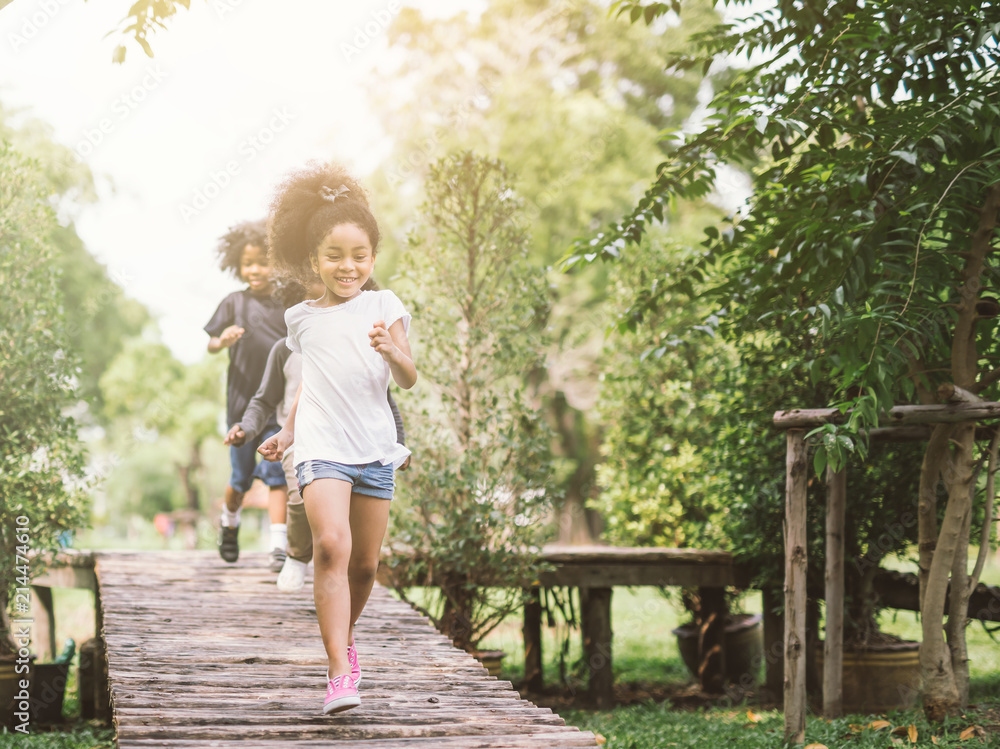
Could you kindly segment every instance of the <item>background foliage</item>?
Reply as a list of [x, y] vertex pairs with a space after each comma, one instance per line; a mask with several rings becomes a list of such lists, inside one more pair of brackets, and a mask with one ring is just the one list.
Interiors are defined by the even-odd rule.
[[[85, 453], [77, 434], [77, 421], [73, 414], [80, 398], [76, 354], [70, 343], [58, 280], [58, 253], [50, 241], [57, 222], [49, 203], [50, 194], [38, 164], [17, 151], [9, 142], [0, 141], [0, 284], [4, 289], [4, 301], [0, 308], [0, 559], [6, 571], [0, 597], [0, 609], [6, 612], [8, 597], [17, 583], [18, 555], [26, 551], [42, 555], [60, 548], [63, 534], [79, 528], [85, 521], [86, 494]], [[43, 569], [44, 556], [31, 561], [19, 560], [30, 576]], [[25, 532], [29, 538], [27, 544], [17, 538]], [[26, 527], [16, 521], [22, 516], [28, 519]]]
[[[414, 465], [400, 486], [401, 508], [393, 513], [389, 542], [405, 553], [412, 550], [415, 558], [403, 575], [402, 585], [436, 585], [441, 591], [441, 609], [431, 613], [437, 625], [459, 645], [470, 649], [520, 603], [520, 589], [530, 584], [536, 572], [535, 551], [546, 530], [552, 503], [551, 437], [527, 384], [543, 365], [544, 333], [549, 307], [543, 271], [528, 260], [528, 235], [521, 218], [522, 205], [504, 163], [461, 151], [432, 165], [426, 199], [406, 254], [407, 283], [399, 287], [414, 318], [414, 352], [421, 374], [419, 415], [411, 419]], [[486, 586], [505, 588], [501, 595], [491, 596]]]

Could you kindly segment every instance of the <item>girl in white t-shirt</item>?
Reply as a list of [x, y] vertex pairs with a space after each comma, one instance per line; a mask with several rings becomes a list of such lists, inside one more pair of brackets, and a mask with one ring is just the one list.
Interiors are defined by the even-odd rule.
[[347, 710], [361, 704], [357, 686], [361, 676], [354, 640], [354, 625], [367, 603], [374, 581], [394, 487], [394, 470], [406, 461], [410, 451], [396, 442], [395, 422], [385, 395], [390, 377], [401, 387], [409, 390], [418, 379], [407, 337], [410, 317], [392, 291], [362, 291], [373, 271], [380, 235], [363, 190], [340, 166], [314, 165], [291, 175], [278, 190], [271, 207], [269, 222], [270, 253], [276, 266], [303, 275], [317, 272], [327, 289], [321, 298], [293, 306], [285, 312], [288, 348], [302, 354], [303, 377], [297, 398], [281, 430], [258, 449], [268, 460], [280, 460], [293, 441], [298, 482], [313, 535], [314, 557], [314, 596], [319, 625], [329, 662], [324, 714]]

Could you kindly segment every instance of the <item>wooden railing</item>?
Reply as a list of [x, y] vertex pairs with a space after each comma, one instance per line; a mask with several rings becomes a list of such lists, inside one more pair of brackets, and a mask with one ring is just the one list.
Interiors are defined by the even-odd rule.
[[[725, 551], [663, 548], [627, 548], [603, 546], [547, 546], [542, 550], [541, 560], [549, 570], [540, 576], [537, 588], [572, 587], [579, 590], [581, 636], [584, 656], [589, 672], [588, 682], [590, 698], [597, 707], [609, 707], [613, 700], [612, 615], [611, 604], [613, 587], [622, 586], [679, 586], [697, 588], [701, 602], [699, 625], [698, 674], [702, 688], [711, 693], [721, 693], [726, 685], [724, 675], [726, 602], [724, 591], [727, 586], [746, 587], [750, 576], [734, 564], [731, 553]], [[542, 610], [536, 590], [527, 590], [523, 626], [526, 686], [533, 691], [539, 691], [543, 684], [541, 621]], [[391, 566], [397, 579], [405, 579], [405, 560], [395, 557], [384, 560], [379, 581], [391, 586], [393, 578], [386, 569]]]

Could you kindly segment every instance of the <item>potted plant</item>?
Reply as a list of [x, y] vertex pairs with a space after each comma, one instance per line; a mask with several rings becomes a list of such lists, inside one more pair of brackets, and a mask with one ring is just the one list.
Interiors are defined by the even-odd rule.
[[45, 566], [48, 556], [59, 549], [62, 534], [80, 527], [84, 518], [84, 453], [70, 409], [79, 402], [75, 365], [66, 334], [65, 321], [55, 268], [58, 264], [49, 238], [58, 225], [48, 203], [38, 165], [20, 155], [10, 145], [0, 141], [0, 205], [5, 206], [0, 219], [0, 284], [5, 289], [0, 304], [0, 443], [0, 569], [4, 570], [0, 594], [0, 709], [8, 721], [21, 711], [10, 711], [11, 700], [21, 693], [30, 668], [30, 623], [21, 622], [30, 612], [30, 582]]
[[[541, 368], [548, 303], [544, 270], [529, 264], [527, 235], [520, 221], [520, 206], [504, 164], [466, 152], [444, 158], [431, 167], [420, 217], [400, 263], [406, 273], [396, 288], [414, 314], [413, 347], [422, 374], [411, 401], [401, 401], [416, 448], [411, 468], [399, 484], [400, 507], [393, 514], [387, 568], [397, 591], [426, 615], [457, 645], [473, 653], [485, 635], [522, 604], [521, 589], [530, 586], [538, 571], [537, 552], [551, 514], [553, 468], [550, 452], [550, 435], [532, 402], [525, 377]], [[429, 599], [414, 596], [412, 586], [429, 586], [437, 593]]]
[[[725, 676], [728, 681], [745, 689], [751, 688], [757, 682], [763, 655], [762, 615], [741, 612], [739, 604], [744, 592], [726, 589], [727, 611], [724, 636], [725, 664]], [[692, 676], [697, 676], [701, 665], [698, 658], [698, 645], [702, 627], [701, 602], [696, 590], [683, 589], [681, 595], [683, 606], [690, 616], [688, 621], [673, 629], [672, 633], [677, 639], [678, 652]]]

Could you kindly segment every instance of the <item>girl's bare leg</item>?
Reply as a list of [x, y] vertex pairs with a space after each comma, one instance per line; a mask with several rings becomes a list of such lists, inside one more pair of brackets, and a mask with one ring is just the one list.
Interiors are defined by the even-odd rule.
[[350, 673], [347, 655], [352, 618], [351, 592], [348, 581], [348, 569], [352, 554], [351, 507], [351, 483], [337, 479], [317, 479], [306, 486], [302, 492], [306, 513], [313, 535], [314, 571], [314, 598], [320, 630], [329, 663], [329, 677]]
[[390, 510], [391, 500], [372, 497], [368, 495], [353, 493], [351, 497], [350, 512], [350, 526], [352, 538], [352, 546], [348, 570], [348, 577], [351, 597], [350, 628], [347, 643], [353, 642], [354, 625], [363, 611], [371, 592], [378, 568], [381, 544], [385, 534]]

